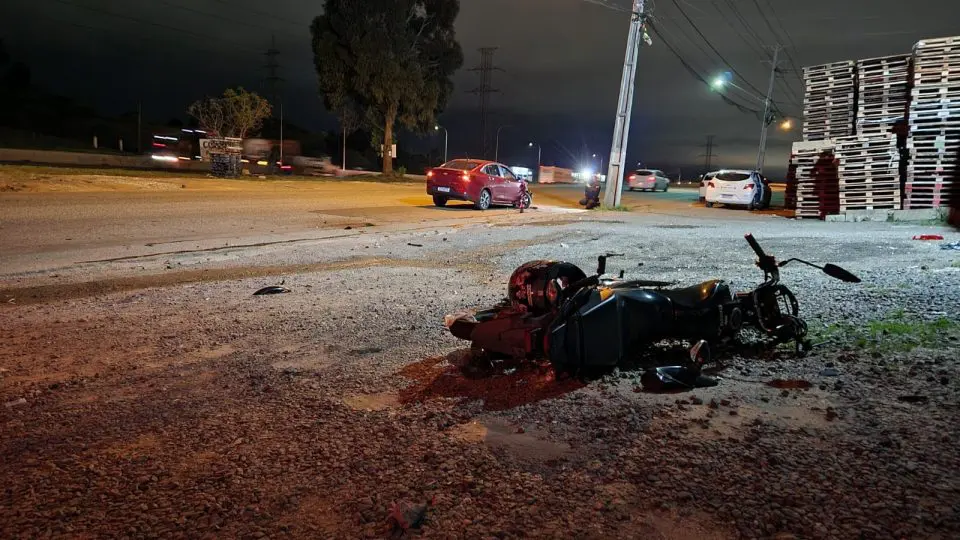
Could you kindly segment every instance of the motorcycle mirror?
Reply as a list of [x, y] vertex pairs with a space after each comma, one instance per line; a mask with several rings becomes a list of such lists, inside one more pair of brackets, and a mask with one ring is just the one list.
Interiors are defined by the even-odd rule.
[[698, 369], [705, 364], [710, 362], [711, 358], [710, 348], [708, 342], [705, 340], [699, 340], [690, 350], [690, 360], [694, 367]]
[[822, 269], [824, 273], [834, 278], [851, 283], [859, 283], [862, 281], [858, 277], [846, 270], [838, 266], [831, 264], [826, 264]]

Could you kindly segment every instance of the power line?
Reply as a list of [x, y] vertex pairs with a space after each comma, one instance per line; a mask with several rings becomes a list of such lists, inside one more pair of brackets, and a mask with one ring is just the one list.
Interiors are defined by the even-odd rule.
[[[709, 82], [689, 63], [665, 37], [664, 33], [660, 29], [659, 20], [657, 17], [658, 24], [654, 25], [652, 19], [649, 23], [651, 29], [656, 33], [658, 37], [670, 51], [680, 62], [692, 76], [704, 84], [709, 86]], [[737, 108], [742, 112], [747, 112], [755, 114], [759, 118], [761, 111], [747, 107], [722, 94], [718, 94], [721, 99], [728, 104]]]
[[[754, 5], [761, 16], [763, 20], [774, 39], [781, 41], [784, 36], [790, 44], [794, 43], [789, 35], [783, 28], [782, 22], [777, 18], [779, 26], [783, 32], [783, 36], [774, 28], [769, 18], [757, 0], [753, 0]], [[800, 71], [789, 50], [784, 50], [794, 74], [798, 80], [802, 80], [800, 77]], [[787, 92], [794, 100], [800, 101], [798, 97], [790, 86], [786, 84]], [[791, 45], [795, 48], [795, 44]]]
[[[243, 9], [257, 15], [272, 18], [301, 28], [305, 28], [308, 26], [301, 21], [298, 21], [281, 17], [269, 12], [260, 10], [247, 6], [243, 6]], [[218, 3], [228, 6], [233, 9], [236, 9], [238, 4], [237, 0], [212, 0]]]
[[758, 34], [744, 17], [740, 11], [732, 1], [733, 0], [724, 0], [725, 4], [730, 8], [734, 15], [743, 27], [747, 34], [754, 38], [754, 39], [760, 48], [761, 56], [765, 57], [766, 55], [764, 51], [766, 46], [764, 42], [760, 39]]
[[705, 36], [691, 18], [687, 15], [686, 11], [682, 8], [676, 0], [670, 0], [673, 4], [680, 12], [697, 33], [718, 57], [750, 88], [759, 94], [762, 93], [759, 89], [751, 84], [749, 80], [737, 71], [729, 61], [725, 59], [722, 55]]
[[[92, 31], [101, 35], [112, 33], [119, 35], [115, 28], [107, 28], [91, 26], [71, 21], [65, 21], [51, 17], [42, 13], [36, 13], [40, 16], [50, 21], [83, 29]], [[150, 36], [141, 33], [135, 36], [139, 39], [151, 41], [158, 43], [169, 44], [173, 41], [168, 37]], [[220, 54], [224, 51], [218, 51], [201, 47], [191, 49], [195, 51], [216, 54]], [[123, 41], [115, 38], [114, 42], [121, 45], [129, 46], [129, 41]], [[123, 35], [129, 36], [127, 33]]]
[[[107, 10], [63, 0], [52, 0], [53, 1], [65, 5], [86, 10], [93, 12], [111, 16], [117, 18], [178, 32], [206, 41], [210, 41], [213, 37], [209, 35], [203, 35], [189, 30], [157, 22], [112, 12]], [[220, 40], [235, 46], [235, 44], [221, 39]], [[245, 49], [249, 52], [256, 52], [251, 50]]]
[[[754, 43], [747, 39], [746, 35], [742, 32], [734, 30], [733, 34], [735, 34], [762, 59], [765, 58], [762, 48], [760, 48]], [[734, 29], [735, 25], [734, 23], [727, 15], [724, 11], [720, 9], [719, 5], [714, 0], [713, 5], [716, 10], [721, 16], [726, 24], [732, 29]]]
[[155, 0], [156, 2], [178, 9], [206, 17], [215, 19], [233, 24], [237, 24], [252, 28], [259, 30], [270, 31], [270, 30], [262, 26], [249, 23], [241, 19], [225, 18], [223, 13], [211, 13], [175, 3], [168, 0]]

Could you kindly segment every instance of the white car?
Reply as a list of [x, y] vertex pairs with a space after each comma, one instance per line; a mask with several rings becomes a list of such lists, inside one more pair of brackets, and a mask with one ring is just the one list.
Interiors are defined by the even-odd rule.
[[648, 190], [655, 191], [661, 188], [664, 192], [668, 191], [670, 180], [662, 171], [649, 169], [639, 169], [629, 175], [627, 179], [627, 188], [631, 191], [638, 189], [644, 191]]
[[708, 181], [714, 178], [719, 171], [713, 171], [705, 174], [700, 177], [699, 187], [698, 194], [698, 202], [704, 202], [706, 193], [706, 185]]
[[744, 206], [751, 210], [761, 208], [768, 208], [770, 204], [771, 192], [768, 180], [761, 174], [755, 171], [745, 170], [720, 170], [711, 178], [706, 180], [704, 196], [706, 206], [711, 207], [717, 204]]

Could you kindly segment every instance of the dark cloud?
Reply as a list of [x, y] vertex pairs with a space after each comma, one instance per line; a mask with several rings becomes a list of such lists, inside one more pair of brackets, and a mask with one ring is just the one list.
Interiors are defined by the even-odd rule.
[[[46, 87], [114, 113], [135, 108], [137, 100], [158, 119], [181, 114], [190, 100], [235, 84], [263, 90], [265, 52], [274, 38], [279, 51], [287, 115], [294, 121], [315, 128], [335, 128], [335, 122], [324, 113], [316, 93], [307, 25], [322, 9], [322, 1], [278, 0], [5, 0], [0, 15], [7, 23], [4, 36], [12, 53], [32, 66], [35, 80]], [[583, 0], [463, 0], [457, 29], [469, 69], [479, 63], [479, 46], [498, 46], [494, 84], [501, 92], [492, 98], [493, 126], [512, 124], [501, 136], [501, 158], [518, 162], [536, 161], [526, 142], [533, 140], [543, 143], [544, 161], [571, 164], [587, 153], [608, 153], [629, 15]], [[731, 65], [726, 67], [701, 40], [672, 0], [657, 0], [652, 6], [656, 24], [682, 57], [704, 77], [733, 68], [745, 77], [737, 84], [765, 89], [769, 72], [754, 40], [737, 24], [741, 15], [766, 45], [782, 40], [794, 59], [785, 68], [907, 52], [920, 38], [954, 34], [960, 3], [955, 0], [806, 0], [675, 0]], [[655, 34], [652, 45], [641, 49], [629, 158], [671, 169], [699, 167], [706, 135], [715, 134], [717, 164], [748, 167], [755, 159], [760, 126], [758, 117], [729, 106], [693, 77]], [[480, 141], [475, 96], [466, 93], [477, 84], [477, 73], [464, 70], [456, 75], [457, 93], [441, 120], [449, 128], [451, 153], [476, 153]], [[797, 73], [786, 73], [777, 84], [775, 97], [781, 109], [799, 114], [803, 89]], [[792, 133], [773, 132], [767, 162], [772, 171], [784, 169], [790, 142], [799, 136], [798, 129]], [[436, 136], [410, 141], [421, 147], [443, 143]], [[753, 108], [762, 105], [741, 93], [737, 100]], [[773, 35], [756, 6], [761, 5], [777, 35]], [[630, 0], [604, 0], [609, 4], [627, 7]]]

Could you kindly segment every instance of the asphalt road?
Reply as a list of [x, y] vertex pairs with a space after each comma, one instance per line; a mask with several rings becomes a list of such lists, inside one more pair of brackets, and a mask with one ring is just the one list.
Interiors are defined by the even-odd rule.
[[[109, 180], [92, 181], [84, 177], [62, 177], [56, 191], [42, 189], [0, 192], [0, 276], [50, 270], [86, 262], [174, 251], [297, 240], [323, 237], [349, 230], [376, 228], [402, 228], [521, 219], [515, 209], [498, 208], [483, 212], [474, 211], [469, 203], [452, 203], [446, 208], [435, 208], [421, 184], [330, 181], [224, 181], [200, 178], [124, 180], [122, 185]], [[624, 205], [634, 210], [682, 216], [690, 212], [697, 192], [677, 189], [666, 193], [624, 193]], [[578, 211], [582, 186], [534, 186], [536, 210], [524, 214], [523, 219], [550, 218], [553, 214]]]
[[[583, 196], [583, 185], [532, 185], [535, 209], [522, 215], [512, 208], [497, 208], [479, 213], [468, 203], [452, 203], [446, 208], [436, 208], [420, 182], [394, 183], [330, 180], [222, 180], [194, 177], [159, 176], [146, 178], [43, 173], [18, 182], [5, 177], [0, 169], [0, 183], [12, 189], [0, 189], [0, 280], [20, 279], [31, 273], [73, 268], [80, 264], [161, 254], [327, 238], [349, 231], [408, 230], [426, 227], [478, 223], [508, 223], [555, 218], [557, 214], [583, 212], [578, 202]], [[624, 192], [621, 205], [632, 212], [661, 216], [695, 216], [722, 220], [761, 219], [765, 216], [736, 209], [708, 209], [696, 203], [697, 189], [676, 186], [667, 192]]]

